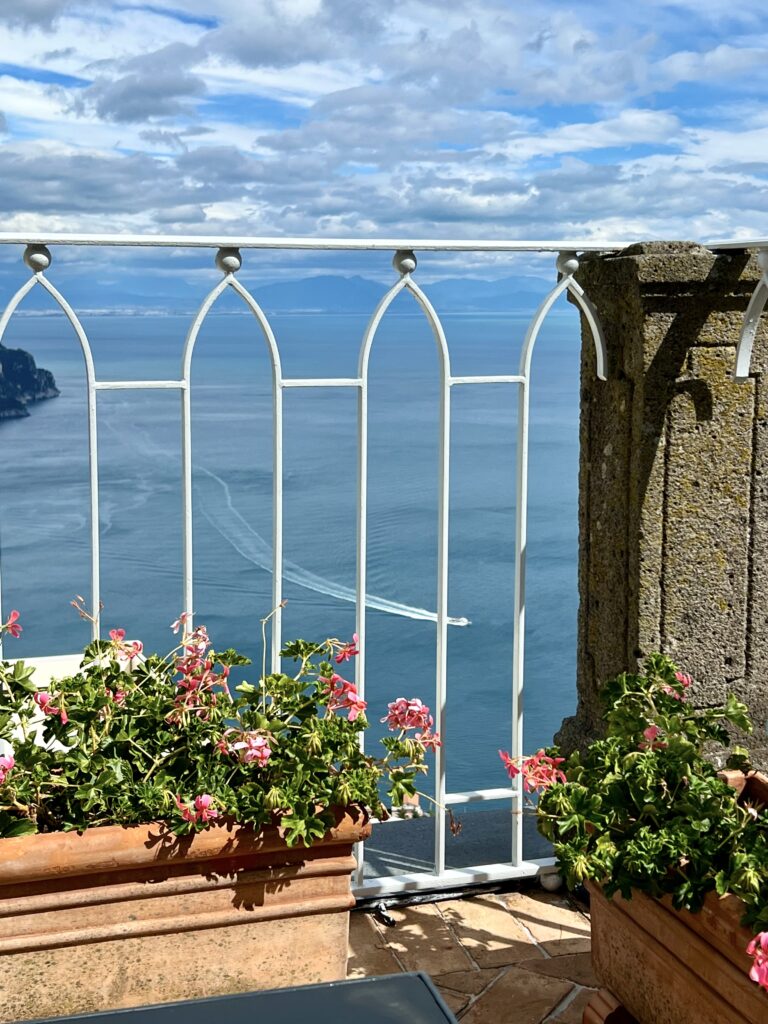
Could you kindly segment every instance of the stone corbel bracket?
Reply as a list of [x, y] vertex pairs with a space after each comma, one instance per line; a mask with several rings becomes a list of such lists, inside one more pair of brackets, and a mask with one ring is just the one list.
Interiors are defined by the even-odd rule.
[[763, 275], [752, 296], [745, 314], [745, 319], [736, 349], [736, 361], [733, 376], [734, 381], [742, 382], [748, 379], [750, 373], [752, 352], [760, 317], [768, 302], [768, 249], [764, 248], [759, 251], [757, 261]]

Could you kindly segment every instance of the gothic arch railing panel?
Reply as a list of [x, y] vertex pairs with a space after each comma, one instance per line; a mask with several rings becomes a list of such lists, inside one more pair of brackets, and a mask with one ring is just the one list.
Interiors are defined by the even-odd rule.
[[[433, 334], [438, 352], [440, 381], [437, 586], [436, 609], [436, 681], [435, 728], [438, 733], [444, 728], [447, 682], [447, 631], [449, 623], [464, 626], [467, 620], [449, 619], [448, 610], [449, 500], [450, 490], [450, 433], [451, 429], [450, 386], [451, 374], [450, 355], [444, 330], [438, 315], [426, 295], [411, 277], [418, 264], [412, 251], [397, 251], [392, 264], [400, 275], [399, 281], [385, 294], [375, 310], [363, 336], [358, 364], [360, 382], [358, 412], [358, 482], [357, 629], [360, 640], [356, 679], [360, 694], [365, 693], [365, 659], [367, 547], [368, 435], [368, 374], [371, 349], [382, 320], [396, 297], [405, 290], [411, 293], [427, 319]], [[434, 859], [436, 872], [441, 873], [445, 868], [445, 764], [441, 749], [435, 751], [435, 784], [436, 798]], [[358, 878], [362, 882], [362, 863], [360, 859]]]
[[239, 250], [222, 248], [218, 253], [216, 263], [225, 276], [207, 295], [189, 329], [185, 342], [182, 358], [182, 427], [183, 553], [184, 607], [189, 616], [194, 612], [193, 551], [193, 527], [192, 510], [193, 494], [192, 471], [191, 396], [191, 376], [192, 360], [199, 333], [211, 309], [224, 292], [230, 288], [240, 297], [257, 321], [267, 344], [272, 374], [273, 396], [273, 523], [272, 552], [273, 564], [272, 581], [271, 656], [272, 671], [278, 671], [280, 666], [282, 614], [283, 548], [283, 430], [282, 401], [283, 379], [279, 349], [270, 323], [257, 301], [235, 276], [242, 263]]
[[[91, 592], [90, 597], [92, 612], [91, 626], [92, 638], [96, 639], [99, 634], [100, 612], [100, 550], [97, 416], [95, 392], [95, 369], [92, 352], [86, 332], [76, 314], [65, 298], [43, 273], [51, 265], [51, 255], [46, 247], [30, 245], [24, 251], [24, 260], [34, 275], [14, 293], [0, 320], [0, 343], [3, 338], [11, 317], [27, 294], [37, 285], [51, 296], [64, 314], [75, 334], [80, 345], [85, 365], [88, 403], [89, 476], [91, 551]], [[0, 585], [0, 616], [2, 616], [2, 590]], [[0, 655], [2, 655], [2, 637], [0, 637]]]

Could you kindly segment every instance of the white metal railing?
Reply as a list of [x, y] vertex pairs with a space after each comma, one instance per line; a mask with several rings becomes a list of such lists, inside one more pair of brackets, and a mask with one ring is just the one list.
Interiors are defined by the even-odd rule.
[[[430, 326], [438, 349], [440, 379], [438, 533], [436, 628], [436, 731], [445, 734], [448, 625], [465, 622], [448, 617], [448, 581], [449, 475], [451, 451], [451, 396], [453, 387], [505, 384], [518, 388], [513, 662], [511, 668], [512, 756], [523, 754], [523, 681], [524, 669], [529, 417], [532, 354], [544, 321], [557, 299], [568, 291], [590, 327], [595, 345], [597, 375], [606, 379], [605, 344], [595, 310], [574, 276], [579, 266], [578, 253], [622, 250], [626, 243], [560, 242], [223, 238], [166, 236], [21, 235], [0, 233], [0, 244], [25, 245], [24, 260], [33, 274], [10, 299], [0, 320], [0, 342], [15, 310], [37, 284], [52, 296], [73, 328], [85, 359], [88, 407], [91, 575], [90, 604], [96, 612], [92, 636], [99, 633], [100, 565], [97, 395], [104, 391], [146, 389], [176, 390], [180, 396], [183, 527], [183, 608], [190, 612], [194, 606], [192, 499], [191, 370], [197, 337], [212, 307], [227, 289], [232, 289], [254, 316], [266, 342], [271, 366], [273, 402], [273, 607], [278, 609], [272, 622], [271, 665], [279, 669], [283, 567], [283, 391], [292, 388], [350, 389], [357, 392], [357, 535], [356, 618], [360, 653], [356, 661], [356, 682], [361, 695], [365, 695], [368, 456], [368, 370], [370, 353], [380, 325], [394, 299], [405, 290], [414, 296]], [[51, 264], [50, 245], [204, 247], [217, 250], [216, 263], [224, 276], [204, 299], [186, 337], [178, 380], [97, 380], [88, 337], [74, 310], [45, 274]], [[363, 334], [356, 378], [283, 378], [279, 348], [267, 315], [236, 276], [242, 265], [241, 248], [283, 250], [390, 250], [398, 279], [382, 297]], [[558, 281], [540, 304], [526, 331], [517, 375], [452, 375], [449, 345], [440, 318], [414, 277], [417, 251], [555, 252]], [[434, 850], [432, 871], [364, 879], [362, 853], [359, 857], [358, 893], [367, 896], [533, 875], [551, 862], [524, 859], [521, 777], [508, 787], [446, 793], [446, 757], [451, 749], [448, 735], [436, 755], [436, 797], [439, 807], [434, 816]], [[448, 870], [445, 861], [446, 807], [501, 799], [509, 799], [512, 809], [512, 845], [509, 861]], [[766, 303], [768, 288], [765, 277], [752, 303]], [[721, 243], [716, 247], [744, 247], [747, 243]], [[0, 586], [0, 622], [2, 618], [2, 591]]]

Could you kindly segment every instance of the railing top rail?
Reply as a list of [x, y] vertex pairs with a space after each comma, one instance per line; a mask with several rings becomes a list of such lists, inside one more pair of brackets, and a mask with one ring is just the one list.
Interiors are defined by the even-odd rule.
[[601, 252], [621, 250], [631, 243], [620, 241], [548, 240], [542, 241], [492, 239], [488, 240], [418, 239], [399, 238], [387, 239], [332, 238], [316, 237], [267, 237], [200, 235], [135, 235], [123, 234], [99, 235], [70, 233], [0, 232], [0, 244], [45, 245], [143, 246], [151, 247], [322, 250], [366, 250], [475, 251], [498, 252], [536, 251], [541, 252]]
[[[381, 251], [403, 250], [473, 252], [617, 252], [639, 240], [581, 240], [577, 239], [555, 240], [464, 239], [360, 238], [281, 237], [197, 235], [109, 234], [102, 235], [81, 233], [0, 232], [0, 245], [47, 245], [152, 247], [187, 248], [218, 248], [294, 250]], [[768, 238], [711, 241], [700, 243], [709, 249], [741, 249], [768, 248]]]

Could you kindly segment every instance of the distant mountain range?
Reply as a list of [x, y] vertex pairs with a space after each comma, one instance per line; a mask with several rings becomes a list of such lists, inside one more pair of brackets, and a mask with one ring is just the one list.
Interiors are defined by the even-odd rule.
[[[358, 276], [348, 277], [328, 274], [262, 284], [256, 283], [245, 274], [242, 278], [266, 312], [372, 313], [380, 299], [386, 292], [388, 284]], [[417, 280], [439, 313], [467, 313], [532, 312], [555, 282], [535, 277], [516, 276], [493, 280], [454, 277], [427, 283]], [[77, 278], [59, 285], [73, 307], [81, 313], [122, 315], [177, 313], [190, 314], [202, 298], [202, 292], [194, 291], [181, 270], [178, 277], [163, 278], [163, 293], [151, 293], [135, 286], [135, 281], [117, 282], [109, 289], [100, 289], [98, 307], [94, 301], [95, 295], [89, 283]], [[408, 301], [404, 299], [395, 306], [398, 311], [409, 309]], [[31, 315], [45, 315], [49, 312], [37, 309]], [[27, 315], [23, 307], [19, 313]]]
[[[266, 311], [285, 311], [315, 310], [325, 312], [372, 312], [386, 290], [382, 284], [359, 276], [347, 277], [332, 275], [320, 275], [295, 281], [279, 282], [252, 287], [253, 294]], [[437, 312], [478, 312], [529, 311], [534, 310], [548, 290], [546, 281], [536, 278], [509, 277], [497, 280], [451, 278], [421, 285]]]

